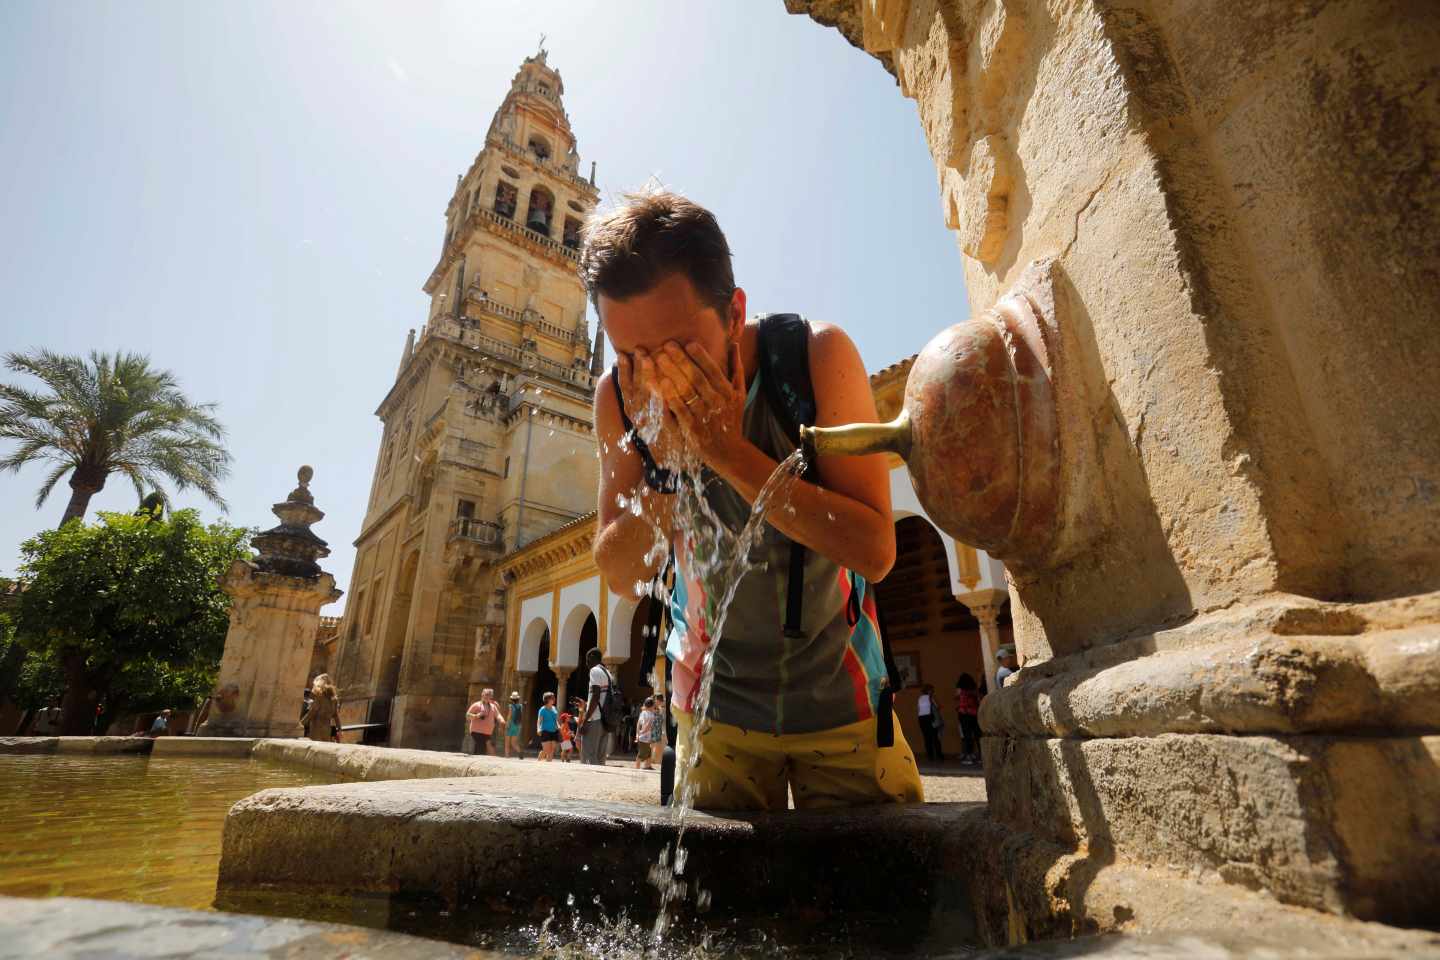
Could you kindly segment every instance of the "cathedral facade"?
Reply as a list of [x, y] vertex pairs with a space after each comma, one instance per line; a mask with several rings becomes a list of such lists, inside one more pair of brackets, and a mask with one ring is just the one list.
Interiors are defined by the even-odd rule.
[[495, 575], [495, 561], [594, 509], [597, 464], [592, 419], [593, 386], [601, 360], [600, 340], [587, 329], [585, 292], [577, 274], [581, 224], [599, 200], [593, 170], [582, 177], [576, 141], [562, 102], [563, 82], [542, 51], [521, 64], [473, 162], [458, 179], [445, 213], [445, 231], [438, 262], [423, 286], [431, 301], [424, 326], [407, 337], [394, 382], [376, 409], [383, 431], [336, 651], [332, 658], [351, 735], [408, 747], [453, 748], [460, 737], [470, 688], [498, 680], [505, 653], [505, 594]]

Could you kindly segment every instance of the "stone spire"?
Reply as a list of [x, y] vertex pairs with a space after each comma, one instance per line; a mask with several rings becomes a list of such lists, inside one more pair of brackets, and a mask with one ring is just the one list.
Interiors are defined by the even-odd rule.
[[256, 535], [251, 542], [259, 552], [254, 564], [259, 571], [295, 577], [317, 578], [322, 572], [316, 561], [329, 555], [328, 544], [309, 529], [325, 515], [316, 507], [308, 487], [314, 469], [305, 464], [296, 472], [299, 484], [283, 502], [273, 505], [272, 510], [281, 521], [280, 525]]

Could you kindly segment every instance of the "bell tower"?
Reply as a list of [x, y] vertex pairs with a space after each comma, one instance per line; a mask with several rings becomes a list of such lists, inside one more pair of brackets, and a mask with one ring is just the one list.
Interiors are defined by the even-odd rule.
[[504, 585], [493, 576], [493, 564], [505, 554], [593, 510], [597, 475], [592, 413], [595, 349], [586, 318], [587, 299], [577, 272], [581, 225], [598, 201], [593, 164], [583, 177], [576, 139], [563, 105], [564, 83], [543, 48], [522, 63], [491, 121], [479, 151], [448, 197], [438, 261], [423, 285], [430, 302], [424, 324], [406, 338], [396, 378], [376, 411], [383, 427], [366, 519], [356, 541], [356, 562], [336, 660], [346, 724], [364, 725], [369, 740], [400, 746], [454, 749], [471, 685], [498, 682], [504, 659]]

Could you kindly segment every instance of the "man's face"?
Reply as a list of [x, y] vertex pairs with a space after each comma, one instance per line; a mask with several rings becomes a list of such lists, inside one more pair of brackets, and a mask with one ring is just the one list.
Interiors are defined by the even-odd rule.
[[743, 319], [743, 291], [736, 290], [739, 307], [737, 311], [733, 300], [730, 315], [724, 315], [701, 300], [689, 278], [677, 272], [664, 278], [650, 290], [624, 301], [614, 300], [603, 295], [598, 300], [597, 308], [607, 335], [617, 351], [634, 359], [637, 352], [654, 353], [671, 340], [683, 346], [689, 342], [696, 342], [725, 370], [731, 341], [738, 337]]

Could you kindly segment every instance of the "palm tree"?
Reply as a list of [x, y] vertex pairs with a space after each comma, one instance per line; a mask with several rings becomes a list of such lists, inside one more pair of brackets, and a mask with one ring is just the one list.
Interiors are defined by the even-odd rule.
[[39, 489], [34, 506], [41, 508], [55, 485], [68, 471], [72, 494], [60, 524], [85, 514], [92, 496], [102, 490], [112, 472], [130, 479], [139, 497], [159, 487], [161, 478], [168, 479], [179, 491], [195, 488], [222, 509], [227, 509], [216, 484], [228, 475], [229, 455], [221, 445], [226, 431], [213, 415], [215, 404], [194, 404], [183, 394], [171, 372], [153, 369], [145, 355], [91, 353], [89, 359], [42, 350], [5, 355], [5, 365], [12, 371], [36, 376], [48, 390], [39, 392], [0, 383], [0, 439], [16, 440], [20, 445], [0, 462], [0, 471], [16, 472], [31, 462], [45, 462], [53, 467]]

